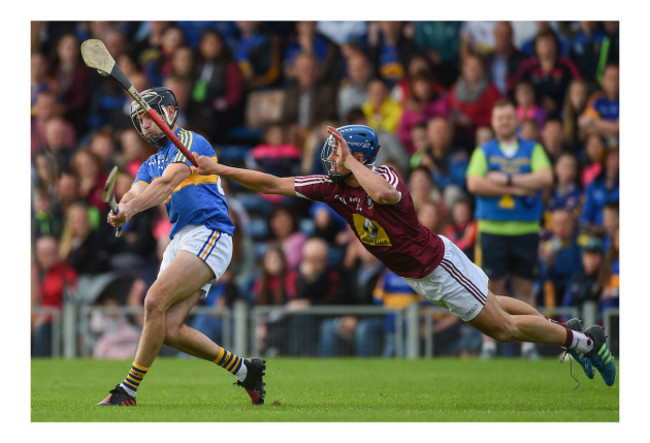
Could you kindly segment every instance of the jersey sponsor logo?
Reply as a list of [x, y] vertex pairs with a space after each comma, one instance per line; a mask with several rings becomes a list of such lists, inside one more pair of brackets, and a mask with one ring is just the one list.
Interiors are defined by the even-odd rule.
[[361, 242], [373, 246], [393, 246], [384, 228], [380, 224], [375, 221], [356, 213], [353, 216], [353, 221], [356, 232]]

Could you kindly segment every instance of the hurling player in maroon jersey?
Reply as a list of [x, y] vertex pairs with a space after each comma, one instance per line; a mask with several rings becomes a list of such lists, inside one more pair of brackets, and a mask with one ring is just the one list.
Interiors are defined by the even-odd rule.
[[416, 292], [431, 302], [446, 308], [483, 333], [501, 342], [525, 341], [563, 346], [583, 367], [588, 376], [593, 379], [593, 365], [605, 376], [607, 384], [613, 384], [615, 375], [612, 371], [613, 359], [606, 361], [598, 353], [611, 357], [601, 327], [589, 328], [583, 333], [579, 321], [569, 323], [568, 327], [548, 319], [528, 304], [516, 299], [492, 294], [488, 289], [488, 279], [484, 272], [467, 258], [454, 244], [443, 236], [435, 234], [419, 223], [411, 196], [405, 182], [395, 170], [385, 165], [373, 166], [379, 147], [377, 134], [369, 126], [351, 125], [339, 128], [326, 127], [330, 136], [323, 147], [321, 159], [327, 175], [313, 175], [298, 177], [278, 177], [257, 171], [226, 166], [215, 162], [213, 158], [195, 155], [199, 174], [214, 174], [233, 180], [257, 192], [294, 196], [323, 201], [344, 217], [363, 245], [390, 269], [405, 280]]

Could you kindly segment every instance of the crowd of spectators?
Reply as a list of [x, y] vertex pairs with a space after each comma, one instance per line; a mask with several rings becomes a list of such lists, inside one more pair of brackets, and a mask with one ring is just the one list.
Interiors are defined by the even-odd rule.
[[[475, 147], [492, 139], [491, 116], [493, 104], [505, 97], [515, 102], [520, 136], [541, 143], [552, 163], [554, 183], [544, 191], [544, 211], [534, 289], [538, 307], [578, 306], [590, 299], [602, 308], [618, 306], [619, 134], [619, 22], [362, 22], [78, 21], [32, 22], [31, 59], [32, 307], [60, 308], [66, 292], [86, 293], [87, 303], [140, 306], [147, 287], [152, 283], [171, 228], [162, 205], [134, 217], [118, 240], [105, 222], [108, 207], [101, 198], [104, 181], [113, 165], [121, 171], [116, 188], [118, 200], [128, 189], [141, 163], [155, 151], [133, 129], [129, 115], [130, 98], [115, 82], [88, 69], [80, 58], [80, 43], [87, 38], [101, 38], [137, 90], [163, 85], [173, 89], [180, 106], [179, 125], [202, 134], [212, 143], [221, 161], [283, 175], [322, 173], [319, 154], [325, 136], [323, 125], [367, 124], [377, 131], [382, 148], [377, 162], [391, 164], [408, 182], [422, 224], [451, 239], [472, 258], [476, 247], [475, 197], [466, 187], [466, 169]], [[304, 306], [331, 304], [404, 306], [414, 295], [360, 247], [339, 216], [324, 206], [297, 199], [259, 196], [233, 183], [225, 183], [231, 215], [237, 228], [231, 266], [205, 304], [230, 307], [238, 298], [249, 303], [298, 309]], [[271, 315], [256, 337], [264, 351], [304, 355], [394, 355], [394, 349], [377, 339], [402, 326], [370, 318], [347, 316], [309, 321], [297, 314], [286, 318]], [[453, 318], [436, 316], [435, 337], [444, 337], [435, 350], [452, 354], [476, 353], [481, 343]], [[33, 310], [33, 353], [46, 356], [49, 352], [51, 315]], [[137, 340], [138, 315], [109, 322], [133, 342]], [[209, 333], [221, 333], [208, 318], [197, 317], [195, 326]], [[98, 284], [105, 275], [126, 279], [127, 285]]]

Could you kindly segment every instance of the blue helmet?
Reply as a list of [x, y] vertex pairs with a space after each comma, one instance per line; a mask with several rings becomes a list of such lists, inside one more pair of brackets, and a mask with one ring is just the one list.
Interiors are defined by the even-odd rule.
[[[348, 144], [351, 154], [361, 152], [363, 155], [362, 163], [366, 165], [372, 165], [375, 161], [380, 148], [379, 142], [376, 132], [370, 127], [363, 125], [348, 125], [337, 128]], [[332, 169], [332, 162], [328, 160], [333, 150], [336, 146], [336, 142], [333, 136], [330, 135], [326, 140], [322, 148], [321, 155], [321, 162], [326, 172], [335, 183], [345, 178]]]

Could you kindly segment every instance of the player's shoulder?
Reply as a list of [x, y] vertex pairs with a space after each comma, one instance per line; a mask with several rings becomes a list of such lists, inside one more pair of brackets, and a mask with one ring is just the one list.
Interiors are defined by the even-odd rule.
[[202, 134], [193, 131], [180, 128], [177, 134], [179, 139], [182, 143], [188, 150], [195, 151], [204, 155], [209, 154], [214, 155], [214, 149], [210, 143]]
[[390, 166], [385, 164], [379, 164], [381, 165], [374, 166], [373, 169], [374, 172], [382, 176], [391, 186], [396, 187], [400, 183], [401, 179], [400, 173]]

